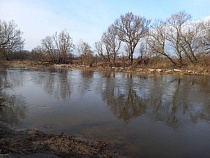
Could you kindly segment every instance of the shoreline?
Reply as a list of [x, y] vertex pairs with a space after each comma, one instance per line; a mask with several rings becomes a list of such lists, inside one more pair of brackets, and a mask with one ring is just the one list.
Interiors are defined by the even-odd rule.
[[47, 62], [45, 63], [41, 62], [27, 61], [2, 61], [0, 65], [2, 67], [21, 67], [44, 68], [66, 69], [77, 69], [81, 70], [98, 71], [118, 72], [130, 73], [139, 74], [152, 74], [163, 75], [167, 74], [176, 75], [201, 75], [210, 76], [210, 70], [207, 68], [200, 68], [202, 67], [196, 68], [179, 68], [181, 69], [175, 68], [160, 68], [142, 67], [138, 66], [120, 67], [104, 67], [98, 66], [92, 67], [83, 65], [71, 64], [52, 64]]
[[[94, 140], [89, 140], [82, 138], [69, 135], [57, 134], [48, 134], [38, 130], [33, 129], [29, 129], [24, 131], [16, 131], [8, 127], [7, 125], [0, 122], [0, 157], [6, 158], [9, 157], [56, 157], [83, 157], [87, 158], [92, 157], [117, 157], [115, 158], [130, 156], [121, 154], [117, 150], [118, 148], [116, 144], [110, 142]], [[71, 70], [75, 69], [91, 71], [121, 72], [139, 74], [156, 74], [160, 75], [164, 74], [179, 75], [210, 75], [208, 74], [199, 73], [195, 71], [184, 69], [168, 69], [146, 68], [140, 68], [124, 67], [126, 68], [118, 67], [90, 67], [82, 65], [64, 64], [44, 64], [40, 62], [34, 62], [16, 61], [14, 62], [9, 62], [5, 64], [0, 63], [0, 67], [9, 67], [13, 68], [18, 67], [25, 69], [30, 68], [40, 69], [45, 68], [62, 69]], [[1, 100], [4, 99], [0, 97], [0, 107], [6, 105], [1, 105]]]
[[[32, 158], [36, 157], [43, 158], [47, 157], [52, 158], [64, 157], [85, 158], [111, 158], [109, 157], [115, 158], [128, 157], [123, 154], [119, 153], [118, 149], [118, 145], [112, 142], [90, 139], [83, 138], [82, 136], [73, 136], [69, 134], [49, 134], [39, 130], [34, 129], [30, 129], [18, 131], [9, 127], [9, 124], [0, 121], [0, 158]], [[26, 64], [21, 65], [16, 63], [11, 64], [2, 66], [2, 62], [0, 65], [0, 71], [1, 67], [5, 68], [10, 67], [20, 67], [24, 68], [26, 67], [43, 68], [43, 66], [36, 66], [36, 67]], [[0, 92], [0, 108], [6, 106], [3, 102], [4, 102], [4, 98], [2, 97]], [[51, 67], [48, 66], [47, 68]]]
[[5, 158], [17, 157], [22, 158], [26, 157], [33, 158], [37, 156], [41, 158], [48, 157], [52, 158], [65, 157], [88, 158], [93, 158], [91, 157], [100, 158], [111, 158], [109, 157], [118, 158], [125, 157], [124, 155], [120, 155], [116, 150], [115, 145], [107, 142], [95, 140], [89, 140], [68, 135], [58, 134], [47, 134], [41, 131], [33, 129], [29, 129], [24, 131], [17, 131], [10, 128], [7, 125], [0, 122], [0, 157]]

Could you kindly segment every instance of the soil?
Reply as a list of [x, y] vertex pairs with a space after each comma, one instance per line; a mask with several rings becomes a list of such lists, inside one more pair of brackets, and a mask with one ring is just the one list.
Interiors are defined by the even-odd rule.
[[23, 158], [33, 158], [37, 157], [42, 158], [46, 157], [51, 158], [65, 157], [72, 158], [70, 157], [79, 158], [111, 158], [126, 157], [122, 155], [113, 150], [114, 146], [106, 142], [98, 141], [92, 141], [71, 136], [60, 134], [62, 135], [47, 134], [41, 131], [36, 130], [32, 129], [24, 131], [16, 131], [11, 129], [4, 124], [0, 122], [0, 158], [12, 158], [16, 157]]

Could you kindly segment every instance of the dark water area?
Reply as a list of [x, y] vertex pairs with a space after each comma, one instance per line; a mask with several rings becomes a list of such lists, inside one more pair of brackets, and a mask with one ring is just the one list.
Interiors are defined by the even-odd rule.
[[156, 158], [174, 158], [178, 157], [183, 158], [203, 158], [210, 157], [210, 77], [204, 76], [150, 75], [138, 75], [123, 73], [86, 71], [74, 70], [55, 70], [45, 69], [39, 70], [31, 69], [9, 68], [11, 69], [0, 70], [0, 104], [5, 105], [0, 107], [0, 121], [7, 123], [12, 127], [21, 130], [32, 128], [44, 131], [48, 133], [60, 134], [61, 133], [83, 136], [87, 138], [103, 140], [114, 142], [120, 151], [127, 154], [131, 157]]

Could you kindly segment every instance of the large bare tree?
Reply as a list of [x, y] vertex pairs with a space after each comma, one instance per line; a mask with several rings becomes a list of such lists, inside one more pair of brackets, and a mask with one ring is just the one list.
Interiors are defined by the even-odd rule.
[[8, 21], [10, 22], [2, 21], [0, 19], [0, 51], [6, 59], [9, 59], [9, 57], [8, 53], [13, 52], [19, 51], [23, 49], [24, 44], [24, 40], [22, 38], [22, 34], [23, 34], [18, 28], [17, 30], [17, 25], [13, 22], [15, 21]]
[[170, 52], [168, 50], [167, 52], [166, 44], [167, 46], [166, 35], [167, 27], [165, 22], [161, 20], [157, 20], [151, 27], [148, 38], [147, 39], [147, 43], [149, 47], [149, 51], [153, 54], [157, 55], [159, 54], [166, 57], [168, 59], [174, 64], [172, 65], [177, 65], [177, 64], [171, 56]]
[[180, 44], [182, 51], [183, 49], [184, 54], [189, 60], [194, 65], [198, 63], [197, 53], [198, 54], [199, 54], [202, 46], [200, 41], [202, 40], [202, 36], [201, 31], [202, 33], [202, 27], [201, 23], [197, 23], [193, 22], [194, 23], [188, 23], [190, 24], [186, 25], [181, 34], [181, 40]]
[[184, 63], [183, 62], [183, 48], [180, 46], [182, 46], [183, 38], [182, 34], [185, 28], [186, 24], [191, 18], [191, 16], [184, 11], [181, 11], [181, 12], [171, 15], [167, 20], [167, 25], [168, 29], [166, 31], [167, 34], [166, 37], [167, 40], [169, 45], [171, 46], [174, 51], [174, 53], [177, 57], [178, 58], [179, 66], [182, 67]]
[[106, 32], [105, 31], [102, 37], [102, 41], [105, 47], [106, 52], [106, 56], [109, 63], [112, 59], [112, 61], [115, 66], [115, 61], [119, 51], [121, 45], [121, 41], [117, 38], [117, 31], [114, 26], [115, 25], [111, 25]]
[[62, 32], [58, 34], [57, 31], [54, 35], [53, 38], [56, 45], [56, 49], [58, 50], [59, 60], [60, 63], [65, 63], [65, 61], [70, 53], [73, 51], [74, 47], [73, 41], [68, 32], [64, 31], [62, 31]]
[[128, 48], [130, 53], [129, 58], [132, 65], [133, 62], [133, 55], [136, 47], [138, 43], [141, 39], [147, 35], [149, 28], [150, 20], [147, 20], [146, 18], [135, 15], [132, 13], [130, 12], [123, 15], [122, 14], [120, 18], [115, 20], [114, 25], [114, 26], [117, 31], [118, 38], [122, 41], [125, 42]]
[[205, 50], [203, 50], [205, 54], [209, 54], [210, 52], [210, 20], [209, 20], [205, 22], [201, 22], [202, 28], [202, 36], [201, 34], [202, 38], [201, 42], [204, 49]]
[[[182, 67], [184, 63], [183, 62], [184, 58], [190, 62], [191, 63], [195, 65], [198, 63], [198, 55], [201, 51], [203, 46], [201, 41], [205, 41], [201, 39], [203, 39], [208, 36], [203, 36], [203, 27], [202, 23], [198, 22], [190, 22], [191, 16], [188, 14], [184, 12], [181, 12], [174, 14], [169, 18], [165, 21], [159, 20], [154, 23], [151, 27], [149, 35], [147, 40], [150, 50], [153, 54], [160, 54], [164, 56], [170, 60], [175, 66], [179, 66]], [[174, 56], [173, 58], [171, 57]]]
[[68, 32], [64, 31], [62, 31], [62, 32], [58, 34], [57, 32], [52, 36], [48, 36], [43, 39], [41, 44], [44, 50], [52, 62], [57, 63], [68, 63], [69, 61], [67, 59], [71, 52], [73, 51], [74, 47], [73, 41]]

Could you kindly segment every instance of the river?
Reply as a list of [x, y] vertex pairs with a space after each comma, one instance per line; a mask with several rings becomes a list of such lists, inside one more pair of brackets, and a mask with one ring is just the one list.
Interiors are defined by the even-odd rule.
[[183, 158], [203, 158], [210, 157], [210, 77], [206, 76], [185, 75], [181, 76], [177, 75], [139, 75], [124, 73], [73, 70], [55, 69], [9, 68], [0, 71], [0, 95], [3, 100], [5, 106], [0, 106], [0, 120], [8, 124], [13, 128], [19, 130], [23, 130], [31, 128], [37, 129], [49, 133], [59, 134], [61, 133], [108, 141], [115, 143], [120, 152], [125, 153], [130, 157], [157, 158], [165, 157], [170, 158], [176, 157]]

